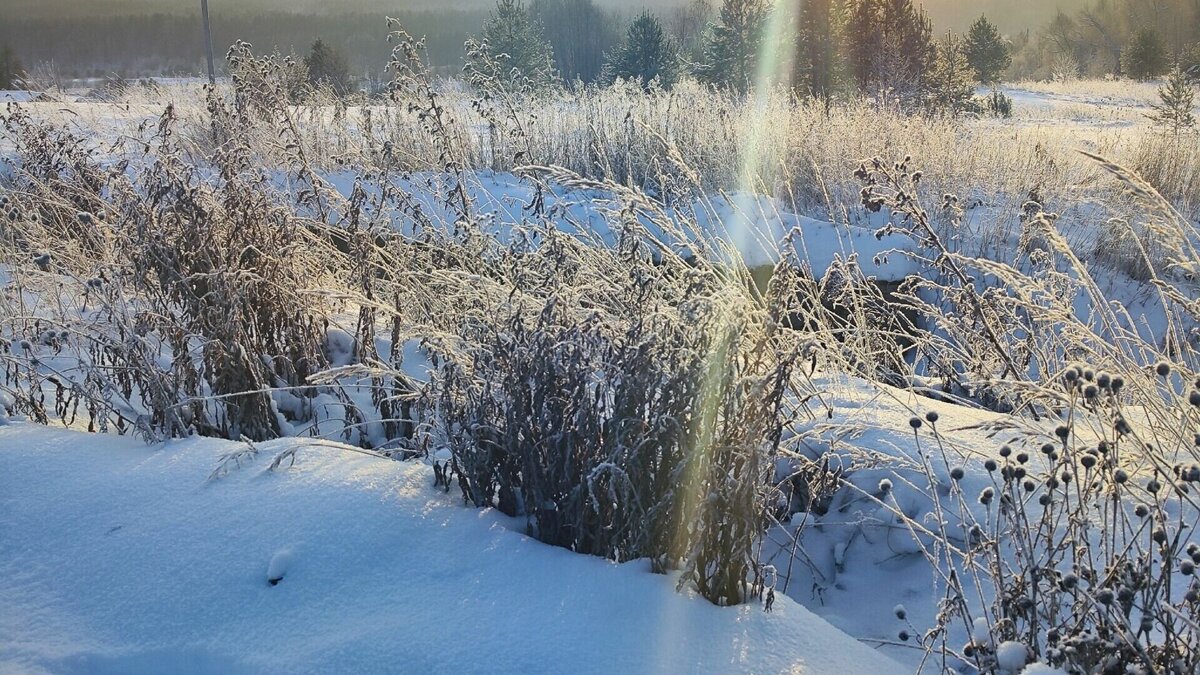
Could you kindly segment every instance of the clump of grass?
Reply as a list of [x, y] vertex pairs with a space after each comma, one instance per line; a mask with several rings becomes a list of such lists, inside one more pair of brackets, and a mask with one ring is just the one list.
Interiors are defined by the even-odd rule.
[[[660, 570], [683, 567], [683, 578], [716, 604], [736, 604], [762, 592], [755, 547], [763, 533], [777, 446], [783, 423], [782, 400], [789, 387], [792, 358], [785, 341], [771, 334], [771, 320], [764, 305], [751, 303], [744, 289], [711, 265], [691, 266], [676, 256], [655, 259], [635, 232], [626, 232], [618, 252], [604, 254], [552, 233], [542, 247], [513, 261], [519, 270], [507, 301], [470, 335], [469, 360], [451, 360], [439, 381], [440, 405], [453, 458], [450, 470], [466, 501], [525, 518], [531, 535], [550, 543], [618, 560], [649, 557]], [[542, 286], [536, 268], [569, 268], [594, 287]]]
[[[941, 599], [933, 626], [922, 631], [908, 623], [904, 633], [942, 663], [966, 665], [982, 672], [1009, 672], [1010, 662], [1019, 654], [1018, 668], [1038, 660], [1073, 674], [1122, 671], [1189, 673], [1200, 667], [1200, 634], [1196, 622], [1200, 607], [1200, 583], [1195, 575], [1200, 547], [1189, 539], [1200, 518], [1194, 493], [1200, 477], [1199, 408], [1191, 407], [1200, 394], [1134, 400], [1122, 376], [1082, 365], [1067, 369], [1056, 382], [1068, 401], [1051, 433], [1019, 435], [982, 463], [988, 477], [981, 489], [964, 480], [962, 452], [943, 434], [934, 415], [913, 418], [912, 427], [933, 509], [930, 520], [908, 516], [892, 493], [872, 497], [906, 526], [935, 572]], [[1170, 409], [1184, 420], [1183, 428], [1163, 429], [1142, 424], [1134, 416], [1138, 406]], [[1164, 383], [1172, 377], [1172, 367], [1162, 362], [1153, 371]]]

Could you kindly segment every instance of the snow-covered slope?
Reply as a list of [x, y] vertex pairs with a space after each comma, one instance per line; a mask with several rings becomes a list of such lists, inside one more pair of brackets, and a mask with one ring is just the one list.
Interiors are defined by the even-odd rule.
[[[756, 605], [722, 609], [674, 590], [673, 580], [649, 573], [643, 561], [619, 565], [540, 544], [515, 531], [512, 522], [494, 513], [461, 507], [456, 495], [434, 491], [427, 466], [386, 460], [294, 439], [270, 443], [219, 478], [208, 479], [222, 455], [246, 446], [216, 440], [189, 440], [148, 447], [133, 439], [76, 433], [19, 422], [0, 427], [0, 672], [174, 672], [620, 672], [892, 673], [904, 669], [835, 629], [786, 597], [779, 597], [771, 614]], [[295, 461], [270, 471], [273, 457], [295, 448]], [[283, 578], [272, 587], [267, 573]]]

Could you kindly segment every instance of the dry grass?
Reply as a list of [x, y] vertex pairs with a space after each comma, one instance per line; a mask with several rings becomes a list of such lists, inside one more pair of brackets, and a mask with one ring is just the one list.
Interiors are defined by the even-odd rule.
[[[1035, 419], [1058, 419], [1073, 403], [1057, 381], [1078, 360], [1125, 378], [1114, 403], [1172, 447], [1148, 443], [1133, 460], [1161, 473], [1200, 453], [1180, 427], [1197, 423], [1184, 392], [1198, 370], [1197, 231], [1187, 214], [1197, 202], [1193, 140], [1169, 143], [1149, 129], [1064, 131], [987, 121], [914, 118], [866, 101], [822, 108], [775, 91], [746, 102], [688, 84], [668, 93], [618, 89], [483, 101], [456, 87], [432, 81], [400, 50], [389, 101], [333, 101], [314, 91], [296, 105], [278, 83], [278, 64], [235, 47], [237, 87], [176, 97], [171, 109], [149, 116], [160, 91], [105, 108], [122, 114], [79, 119], [58, 105], [8, 113], [4, 144], [14, 162], [6, 175], [0, 259], [10, 273], [0, 309], [0, 383], [15, 413], [158, 437], [195, 433], [256, 439], [287, 433], [329, 435], [410, 457], [448, 448], [438, 483], [457, 481], [465, 499], [529, 518], [530, 531], [551, 542], [615, 558], [630, 550], [678, 569], [713, 602], [733, 603], [764, 593], [758, 550], [781, 494], [772, 469], [783, 430], [801, 416], [817, 419], [815, 371], [847, 373], [899, 385], [914, 395], [951, 399]], [[878, 226], [911, 239], [920, 271], [889, 301], [853, 261], [842, 261], [837, 280], [805, 278], [793, 251], [779, 250], [781, 262], [764, 284], [720, 238], [700, 246], [695, 235], [717, 196], [734, 190], [778, 196], [784, 208]], [[513, 237], [489, 235], [490, 220], [465, 187], [487, 170], [516, 171], [532, 189]], [[558, 233], [561, 215], [540, 199], [550, 189], [599, 204], [616, 244]], [[1119, 274], [1138, 277], [1164, 315], [1161, 332], [1140, 333], [1137, 318], [1110, 301], [1105, 284]], [[427, 382], [414, 381], [402, 358], [413, 340], [437, 363]], [[1170, 388], [1149, 366], [1161, 360], [1179, 380]], [[336, 354], [336, 327], [345, 328], [346, 354]], [[351, 180], [340, 192], [328, 182], [334, 171]]]

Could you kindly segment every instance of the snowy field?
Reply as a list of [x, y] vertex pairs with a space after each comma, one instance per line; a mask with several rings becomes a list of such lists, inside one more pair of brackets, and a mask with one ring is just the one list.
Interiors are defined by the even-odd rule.
[[[898, 673], [900, 666], [833, 628], [799, 604], [781, 597], [770, 614], [753, 605], [724, 609], [675, 591], [671, 579], [649, 573], [643, 561], [618, 565], [545, 545], [523, 536], [507, 518], [463, 507], [460, 500], [432, 489], [429, 466], [362, 455], [351, 447], [291, 440], [266, 443], [223, 477], [209, 477], [224, 454], [247, 450], [242, 444], [213, 440], [186, 440], [148, 446], [134, 439], [91, 435], [16, 423], [0, 428], [0, 608], [0, 670], [7, 673], [554, 672], [639, 673], [659, 672]], [[272, 459], [289, 450], [296, 455], [272, 470]], [[283, 576], [276, 586], [267, 582], [271, 572]]]
[[[1157, 85], [1101, 82], [1011, 84], [1013, 118], [919, 121], [857, 106], [832, 116], [770, 100], [757, 110], [697, 96], [694, 109], [619, 93], [556, 102], [529, 119], [534, 168], [511, 160], [513, 142], [474, 116], [468, 98], [448, 98], [463, 127], [423, 137], [405, 115], [383, 106], [306, 110], [283, 104], [258, 117], [222, 117], [238, 150], [214, 161], [208, 114], [194, 82], [174, 81], [101, 102], [78, 92], [54, 101], [26, 91], [0, 94], [30, 114], [23, 136], [0, 133], [0, 194], [9, 213], [0, 237], [0, 673], [540, 672], [1065, 673], [1081, 658], [1110, 667], [1177, 641], [1199, 645], [1200, 597], [1189, 540], [1200, 520], [1192, 484], [1200, 479], [1200, 272], [1196, 138], [1166, 139], [1146, 118]], [[532, 517], [504, 515], [505, 493], [471, 506], [464, 448], [499, 447], [494, 426], [525, 424], [537, 452], [569, 437], [538, 404], [581, 396], [603, 410], [667, 358], [716, 391], [721, 357], [735, 364], [719, 419], [756, 421], [755, 411], [774, 409], [780, 425], [728, 443], [777, 445], [753, 490], [756, 592], [735, 607], [715, 607], [689, 580], [695, 569], [616, 554], [585, 555], [537, 541]], [[623, 473], [626, 446], [601, 462], [586, 453], [624, 433], [669, 439], [679, 417], [715, 407], [703, 386], [682, 412], [584, 438], [589, 516], [614, 518], [647, 487]], [[704, 507], [737, 481], [731, 469], [706, 496], [689, 467], [676, 489], [697, 491], [696, 517], [668, 535], [701, 539]], [[171, 436], [254, 435], [236, 419], [257, 395], [272, 441]], [[501, 395], [529, 389], [530, 409], [504, 408]], [[685, 161], [660, 163], [662, 130]], [[632, 109], [652, 119], [647, 131], [618, 123]], [[728, 136], [759, 113], [768, 121], [747, 137]], [[631, 398], [634, 415], [672, 398]], [[733, 325], [745, 341], [712, 344]], [[280, 310], [262, 317], [244, 293]], [[254, 376], [230, 390], [226, 371]]]

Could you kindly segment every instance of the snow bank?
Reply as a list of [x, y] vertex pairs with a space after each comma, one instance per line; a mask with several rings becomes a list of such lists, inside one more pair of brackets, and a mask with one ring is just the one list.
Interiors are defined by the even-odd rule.
[[[456, 495], [433, 491], [427, 466], [394, 462], [294, 439], [262, 444], [260, 453], [220, 479], [206, 480], [221, 455], [246, 446], [206, 438], [148, 447], [135, 440], [48, 429], [20, 421], [0, 429], [0, 670], [4, 672], [524, 672], [628, 672], [891, 673], [903, 669], [786, 598], [780, 597], [769, 615], [756, 605], [722, 609], [674, 590], [673, 580], [649, 573], [642, 561], [619, 565], [536, 543], [494, 513], [461, 507]], [[275, 587], [267, 583], [268, 567], [280, 551], [287, 551], [286, 573]], [[273, 454], [300, 445], [295, 465], [268, 471]]]
[[27, 103], [36, 101], [42, 94], [34, 91], [20, 90], [0, 90], [0, 103]]

